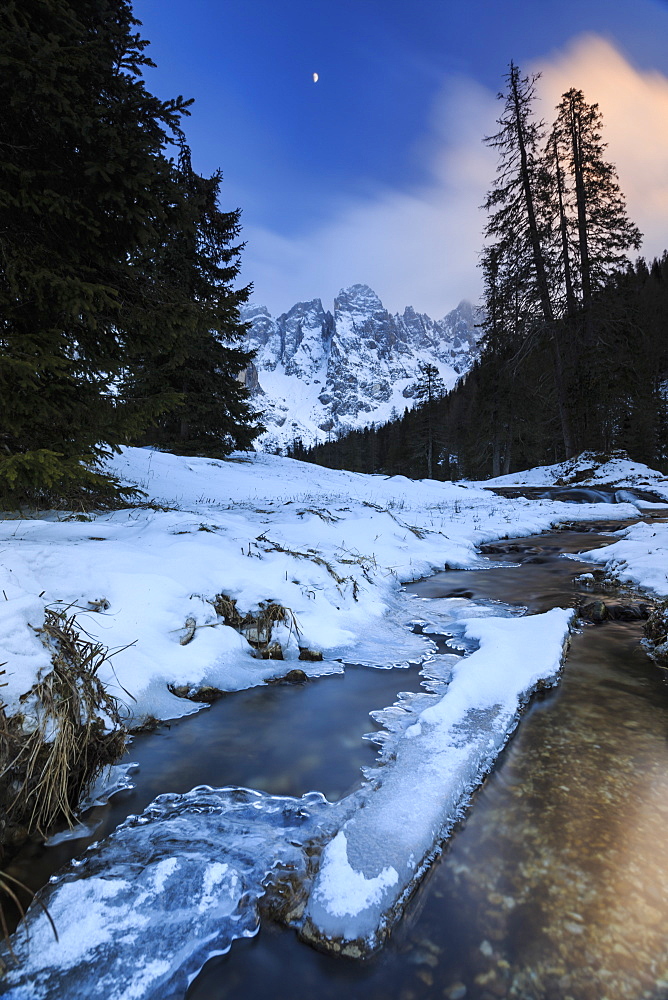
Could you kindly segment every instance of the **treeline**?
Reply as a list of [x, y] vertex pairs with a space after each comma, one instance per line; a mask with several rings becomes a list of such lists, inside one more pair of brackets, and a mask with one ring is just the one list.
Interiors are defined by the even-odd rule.
[[258, 432], [247, 391], [238, 378], [251, 356], [237, 347], [240, 334], [239, 308], [251, 290], [233, 288], [239, 269], [239, 211], [223, 212], [217, 204], [222, 175], [199, 176], [193, 168], [182, 124], [191, 102], [180, 97], [165, 102], [148, 92], [141, 74], [151, 64], [128, 0], [5, 0], [0, 11], [0, 134], [0, 486], [0, 506], [114, 494], [113, 483], [99, 471], [99, 461], [124, 443], [156, 443], [180, 452], [223, 455], [235, 447], [248, 447]]
[[361, 471], [426, 476], [431, 463], [433, 477], [467, 476], [479, 478], [561, 460], [585, 450], [607, 453], [621, 447], [638, 460], [664, 468], [668, 459], [666, 409], [668, 382], [668, 265], [666, 256], [650, 265], [641, 260], [631, 266], [628, 255], [640, 245], [642, 235], [627, 217], [614, 166], [605, 159], [601, 111], [574, 88], [563, 95], [551, 128], [534, 117], [536, 77], [524, 77], [511, 62], [497, 133], [486, 140], [499, 154], [498, 172], [486, 200], [488, 216], [481, 262], [484, 280], [481, 356], [465, 379], [443, 399], [431, 401], [383, 428], [353, 434], [306, 451], [297, 443], [294, 456]]
[[[477, 363], [449, 394], [408, 411], [388, 424], [350, 432], [307, 449], [297, 440], [288, 452], [292, 457], [337, 469], [421, 478], [428, 477], [430, 449], [433, 455], [431, 477], [442, 480], [461, 477], [482, 478], [561, 461], [566, 457], [551, 370], [551, 345], [545, 335], [523, 356], [502, 355], [492, 343], [485, 346]], [[573, 327], [563, 323], [563, 344], [568, 349], [566, 370], [569, 406], [574, 425], [589, 429], [585, 447], [604, 455], [622, 448], [635, 460], [668, 472], [668, 254], [648, 265], [641, 259], [610, 280], [608, 288], [598, 295], [591, 315], [599, 346], [594, 357], [586, 358], [581, 340], [572, 337]]]

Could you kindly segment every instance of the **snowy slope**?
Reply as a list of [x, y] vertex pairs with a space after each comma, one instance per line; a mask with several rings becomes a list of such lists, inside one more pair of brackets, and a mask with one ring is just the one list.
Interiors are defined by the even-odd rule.
[[[0, 638], [9, 684], [2, 692], [10, 712], [50, 659], [34, 630], [47, 604], [75, 605], [86, 631], [112, 648], [132, 641], [100, 675], [112, 690], [131, 692], [134, 717], [149, 713], [168, 718], [194, 711], [194, 704], [169, 692], [167, 683], [213, 684], [229, 691], [259, 683], [293, 664], [254, 659], [245, 639], [218, 619], [209, 600], [224, 591], [244, 610], [272, 597], [293, 609], [304, 643], [325, 651], [324, 663], [298, 662], [304, 669], [342, 670], [344, 661], [387, 667], [422, 660], [425, 691], [373, 715], [388, 730], [376, 767], [363, 787], [332, 806], [317, 791], [297, 800], [251, 790], [198, 788], [184, 794], [164, 794], [51, 881], [42, 898], [59, 927], [56, 942], [44, 911], [35, 903], [12, 944], [19, 959], [2, 980], [9, 1000], [92, 1000], [162, 1000], [180, 997], [209, 957], [226, 952], [233, 940], [258, 932], [258, 904], [271, 875], [282, 866], [309, 889], [308, 873], [325, 841], [321, 867], [311, 887], [302, 934], [358, 954], [380, 942], [406, 895], [518, 721], [518, 708], [537, 682], [555, 682], [571, 612], [567, 608], [527, 617], [521, 609], [463, 599], [415, 599], [401, 591], [401, 581], [449, 567], [490, 565], [475, 550], [483, 542], [537, 532], [574, 516], [571, 503], [504, 498], [472, 486], [337, 472], [261, 453], [219, 461], [183, 458], [143, 449], [127, 449], [111, 463], [117, 474], [147, 490], [155, 506], [96, 516], [87, 521], [48, 517], [1, 521]], [[665, 592], [666, 539], [637, 527], [617, 544], [630, 574]], [[469, 656], [434, 655], [429, 633], [449, 631], [479, 644]], [[578, 520], [628, 518], [638, 514], [630, 503], [578, 506]], [[289, 660], [297, 655], [296, 635], [285, 628], [278, 633]], [[181, 646], [186, 618], [197, 621], [193, 641]], [[104, 597], [109, 605], [102, 613], [90, 604]], [[418, 620], [426, 636], [412, 633], [408, 626]]]
[[259, 440], [259, 447], [268, 450], [283, 448], [298, 437], [308, 445], [340, 431], [384, 422], [414, 404], [413, 388], [421, 362], [436, 365], [447, 389], [451, 387], [473, 362], [479, 333], [474, 308], [466, 301], [438, 322], [408, 306], [402, 314], [390, 315], [374, 292], [366, 285], [356, 285], [341, 291], [335, 300], [333, 314], [325, 311], [320, 299], [297, 304], [275, 320], [262, 305], [245, 306], [241, 318], [251, 324], [246, 345], [257, 352], [256, 360], [247, 373], [247, 383], [254, 393], [256, 406], [263, 411], [267, 431]]
[[[423, 659], [431, 647], [404, 626], [416, 615], [399, 582], [419, 578], [447, 566], [465, 568], [482, 564], [475, 546], [499, 537], [534, 533], [572, 515], [571, 504], [502, 499], [485, 490], [451, 484], [335, 471], [266, 454], [239, 455], [227, 461], [179, 457], [146, 449], [127, 449], [110, 464], [121, 477], [142, 487], [163, 509], [117, 511], [85, 521], [57, 517], [0, 521], [1, 566], [0, 639], [8, 686], [1, 690], [10, 712], [50, 662], [49, 653], [32, 626], [41, 626], [45, 606], [74, 609], [84, 630], [118, 654], [102, 668], [101, 677], [126, 704], [132, 716], [176, 717], [196, 710], [196, 705], [169, 692], [168, 685], [213, 686], [227, 691], [248, 687], [285, 672], [286, 663], [254, 659], [246, 639], [219, 619], [211, 602], [218, 593], [236, 599], [241, 612], [256, 610], [260, 601], [274, 600], [293, 610], [301, 635], [279, 633], [288, 660], [297, 659], [300, 644], [324, 651], [324, 663], [298, 663], [308, 672], [341, 670], [340, 659], [385, 666]], [[637, 508], [624, 504], [594, 504], [578, 510], [579, 518], [633, 517]], [[182, 646], [189, 618], [197, 624], [193, 640]], [[96, 602], [104, 600], [108, 606], [96, 611]]]

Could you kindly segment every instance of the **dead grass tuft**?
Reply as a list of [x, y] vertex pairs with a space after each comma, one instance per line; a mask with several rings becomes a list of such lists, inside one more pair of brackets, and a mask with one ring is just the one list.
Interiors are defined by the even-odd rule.
[[237, 608], [235, 600], [220, 592], [210, 602], [219, 617], [223, 618], [224, 624], [229, 625], [244, 635], [250, 645], [254, 647], [263, 658], [278, 658], [271, 654], [271, 644], [273, 625], [283, 624], [295, 633], [299, 644], [301, 632], [292, 609], [270, 600], [259, 603], [257, 611], [252, 611], [242, 615]]
[[108, 692], [98, 675], [100, 667], [112, 655], [106, 647], [83, 634], [74, 614], [46, 607], [44, 625], [35, 629], [51, 654], [52, 669], [19, 699], [26, 707], [22, 716], [0, 717], [0, 800], [6, 804], [6, 813], [0, 833], [0, 840], [7, 841], [8, 827], [44, 836], [55, 823], [64, 819], [72, 825], [77, 802], [101, 768], [117, 760], [124, 753], [126, 732], [122, 722], [120, 702]]

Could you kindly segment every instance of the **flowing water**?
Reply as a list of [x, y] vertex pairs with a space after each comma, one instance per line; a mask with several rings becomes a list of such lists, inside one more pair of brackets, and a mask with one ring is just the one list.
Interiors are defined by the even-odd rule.
[[[668, 693], [661, 675], [639, 646], [640, 623], [608, 622], [584, 626], [575, 636], [560, 686], [532, 703], [517, 732], [478, 792], [466, 819], [415, 894], [385, 948], [363, 963], [321, 955], [298, 940], [294, 932], [265, 919], [258, 936], [235, 942], [228, 955], [210, 960], [188, 991], [188, 1000], [388, 998], [400, 1000], [521, 998], [525, 1000], [664, 1000], [668, 995], [668, 833]], [[136, 739], [129, 755], [140, 764], [136, 787], [89, 814], [99, 839], [129, 813], [138, 813], [158, 792], [185, 791], [197, 784], [250, 786], [278, 795], [300, 795], [314, 788], [337, 800], [358, 783], [360, 765], [373, 763], [373, 749], [360, 738], [373, 727], [367, 712], [391, 704], [399, 690], [419, 690], [417, 669], [384, 671], [349, 667], [343, 677], [328, 677], [299, 687], [274, 686], [231, 695], [200, 714]], [[422, 597], [467, 596], [523, 604], [533, 613], [611, 595], [574, 589], [572, 578], [590, 567], [559, 556], [610, 541], [590, 532], [567, 531], [514, 542], [507, 555], [495, 553], [493, 560], [523, 565], [475, 571], [448, 571], [406, 588]], [[35, 845], [18, 856], [11, 872], [36, 886], [86, 844], [81, 840], [45, 850]]]

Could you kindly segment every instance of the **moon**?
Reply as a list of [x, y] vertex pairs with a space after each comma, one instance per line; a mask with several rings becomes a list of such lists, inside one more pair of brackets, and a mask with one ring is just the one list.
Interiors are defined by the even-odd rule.
[[320, 75], [316, 72], [314, 72], [313, 75], [313, 81], [314, 83], [318, 82], [319, 76]]

